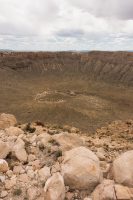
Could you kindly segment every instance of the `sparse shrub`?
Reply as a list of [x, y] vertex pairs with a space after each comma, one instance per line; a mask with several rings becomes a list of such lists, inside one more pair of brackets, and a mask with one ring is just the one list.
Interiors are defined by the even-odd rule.
[[54, 155], [55, 155], [56, 159], [57, 159], [57, 158], [62, 156], [62, 152], [63, 151], [60, 150], [56, 151]]
[[32, 124], [28, 123], [25, 128], [26, 131], [30, 133], [34, 133], [36, 129], [35, 127], [31, 127], [31, 125]]
[[49, 147], [47, 147], [47, 153], [51, 153], [51, 148]]
[[45, 148], [43, 144], [41, 143], [40, 142], [39, 147], [40, 151], [43, 151]]
[[37, 121], [35, 122], [37, 126], [41, 126], [44, 127], [44, 123], [40, 121]]
[[52, 139], [48, 141], [50, 143], [57, 146], [61, 146], [60, 145], [55, 139]]
[[22, 191], [19, 187], [17, 190], [16, 188], [13, 192], [13, 195], [16, 196], [20, 196], [22, 193]]
[[23, 198], [25, 199], [23, 200], [29, 200], [27, 196]]

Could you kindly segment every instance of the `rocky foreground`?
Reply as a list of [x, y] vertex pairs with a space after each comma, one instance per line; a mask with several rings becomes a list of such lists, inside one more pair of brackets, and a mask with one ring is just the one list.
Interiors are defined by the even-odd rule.
[[128, 200], [133, 199], [133, 122], [132, 120], [124, 122], [120, 121], [113, 122], [106, 127], [97, 130], [95, 134], [81, 134], [77, 128], [65, 126], [63, 127], [54, 127], [46, 125], [39, 121], [28, 124], [18, 124], [16, 119], [13, 115], [5, 114], [1, 114], [0, 117], [0, 199], [9, 200], [89, 200]]

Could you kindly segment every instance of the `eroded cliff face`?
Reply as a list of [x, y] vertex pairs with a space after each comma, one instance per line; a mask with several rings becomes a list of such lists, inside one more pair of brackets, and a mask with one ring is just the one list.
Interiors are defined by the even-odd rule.
[[28, 52], [30, 53], [24, 52], [11, 52], [9, 53], [0, 53], [0, 73], [5, 74], [7, 70], [9, 75], [16, 75], [39, 76], [51, 75], [58, 76], [58, 75], [63, 76], [72, 75], [85, 77], [89, 79], [100, 80], [110, 83], [123, 84], [133, 86], [133, 53], [127, 52], [91, 52], [87, 53], [61, 52], [56, 52], [52, 53], [48, 52]]

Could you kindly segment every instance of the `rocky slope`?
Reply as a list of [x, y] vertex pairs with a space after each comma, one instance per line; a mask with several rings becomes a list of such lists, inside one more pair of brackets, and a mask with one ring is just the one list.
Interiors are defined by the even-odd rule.
[[95, 134], [89, 134], [82, 133], [75, 127], [64, 126], [63, 128], [59, 127], [48, 126], [39, 121], [29, 124], [18, 124], [16, 119], [13, 115], [5, 114], [1, 114], [0, 117], [0, 199], [7, 200], [66, 200], [133, 200], [133, 167], [133, 145], [132, 141], [133, 137], [133, 120], [129, 120], [124, 122], [120, 121], [116, 121], [108, 125], [97, 130]]

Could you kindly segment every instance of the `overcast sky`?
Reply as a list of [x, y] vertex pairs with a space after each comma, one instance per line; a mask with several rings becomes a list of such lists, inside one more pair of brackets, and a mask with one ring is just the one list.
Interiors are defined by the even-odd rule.
[[0, 0], [0, 49], [27, 50], [46, 50], [50, 51], [63, 50], [133, 50], [133, 0]]

